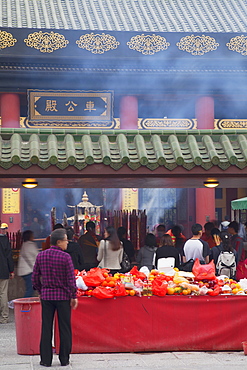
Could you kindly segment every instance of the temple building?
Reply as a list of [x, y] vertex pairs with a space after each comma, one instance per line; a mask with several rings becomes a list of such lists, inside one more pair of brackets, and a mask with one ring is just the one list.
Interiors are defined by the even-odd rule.
[[[0, 0], [0, 97], [1, 131], [0, 186], [2, 190], [2, 221], [9, 223], [13, 231], [20, 227], [20, 207], [16, 206], [21, 196], [21, 184], [30, 177], [41, 188], [166, 188], [179, 190], [175, 221], [188, 227], [196, 221], [200, 223], [230, 215], [230, 200], [246, 196], [247, 152], [247, 95], [246, 91], [247, 63], [247, 4], [243, 0], [64, 0]], [[205, 188], [208, 182], [217, 184], [218, 188]]]

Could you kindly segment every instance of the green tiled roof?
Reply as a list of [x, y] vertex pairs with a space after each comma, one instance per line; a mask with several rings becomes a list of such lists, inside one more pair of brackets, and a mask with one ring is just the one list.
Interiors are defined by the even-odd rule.
[[119, 130], [111, 131], [64, 130], [12, 129], [1, 128], [0, 133], [0, 165], [4, 170], [16, 165], [26, 169], [36, 164], [43, 169], [56, 165], [61, 171], [69, 166], [73, 166], [80, 170], [93, 164], [103, 164], [117, 170], [124, 166], [129, 166], [133, 171], [143, 166], [151, 170], [163, 166], [171, 171], [180, 166], [188, 170], [198, 166], [208, 171], [212, 166], [217, 166], [223, 170], [227, 170], [231, 165], [242, 169], [247, 166], [247, 130], [236, 130], [190, 130], [186, 131], [180, 130], [174, 131], [170, 130], [140, 131], [136, 130], [128, 131]]

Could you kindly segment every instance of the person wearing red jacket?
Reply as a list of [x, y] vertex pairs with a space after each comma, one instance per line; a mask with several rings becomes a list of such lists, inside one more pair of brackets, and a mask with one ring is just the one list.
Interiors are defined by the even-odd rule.
[[186, 240], [186, 237], [182, 234], [182, 230], [181, 226], [177, 225], [175, 225], [169, 230], [168, 230], [166, 234], [170, 235], [173, 241], [175, 247], [176, 245], [178, 240], [176, 239], [180, 239], [181, 243], [179, 244], [184, 244]]
[[208, 222], [204, 224], [204, 230], [205, 230], [201, 237], [201, 240], [203, 240], [207, 242], [210, 248], [210, 249], [216, 246], [215, 240], [211, 234], [212, 229], [216, 228], [213, 222]]

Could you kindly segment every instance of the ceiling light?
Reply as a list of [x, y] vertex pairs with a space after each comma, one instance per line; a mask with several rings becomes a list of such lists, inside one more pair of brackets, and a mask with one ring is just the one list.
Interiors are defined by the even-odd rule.
[[23, 183], [22, 181], [22, 186], [26, 188], [30, 189], [34, 188], [38, 186], [38, 182], [34, 179], [26, 179]]
[[218, 186], [219, 185], [219, 181], [213, 179], [211, 180], [204, 181], [204, 186], [210, 188], [214, 188]]

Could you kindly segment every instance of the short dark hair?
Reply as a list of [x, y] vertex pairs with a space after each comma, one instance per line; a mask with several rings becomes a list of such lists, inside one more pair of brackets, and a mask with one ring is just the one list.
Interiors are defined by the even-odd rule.
[[23, 241], [24, 242], [29, 241], [34, 234], [35, 233], [31, 230], [25, 230], [22, 235]]
[[211, 236], [218, 235], [220, 235], [220, 230], [219, 229], [214, 227], [211, 231]]
[[228, 226], [228, 228], [233, 228], [236, 233], [238, 233], [239, 229], [239, 223], [236, 221], [232, 221]]
[[59, 229], [63, 229], [64, 228], [62, 224], [60, 223], [58, 223], [54, 225], [53, 230]]
[[174, 225], [171, 230], [173, 235], [177, 237], [181, 234], [182, 230], [180, 226], [178, 225]]
[[123, 238], [123, 237], [127, 232], [126, 228], [121, 226], [121, 228], [120, 226], [117, 230], [117, 232], [119, 239]]
[[201, 230], [202, 232], [202, 225], [197, 223], [195, 224], [193, 224], [191, 228], [191, 230], [193, 235], [198, 235]]
[[87, 231], [91, 230], [95, 230], [95, 223], [92, 221], [88, 221], [86, 224], [86, 229]]
[[204, 229], [208, 231], [211, 231], [215, 226], [213, 222], [208, 222], [204, 224]]
[[166, 226], [163, 224], [159, 224], [156, 229], [158, 232], [159, 230], [163, 231], [163, 228], [165, 232], [166, 230]]
[[51, 233], [50, 242], [50, 243], [52, 246], [56, 246], [58, 241], [60, 240], [60, 241], [64, 240], [64, 238], [67, 234], [66, 235], [66, 230], [64, 228], [60, 228], [55, 230]]
[[151, 247], [156, 247], [156, 238], [154, 234], [150, 233], [149, 232], [146, 236], [145, 241], [145, 245]]
[[72, 240], [74, 235], [74, 231], [72, 227], [66, 227], [65, 229], [67, 234], [68, 240]]

